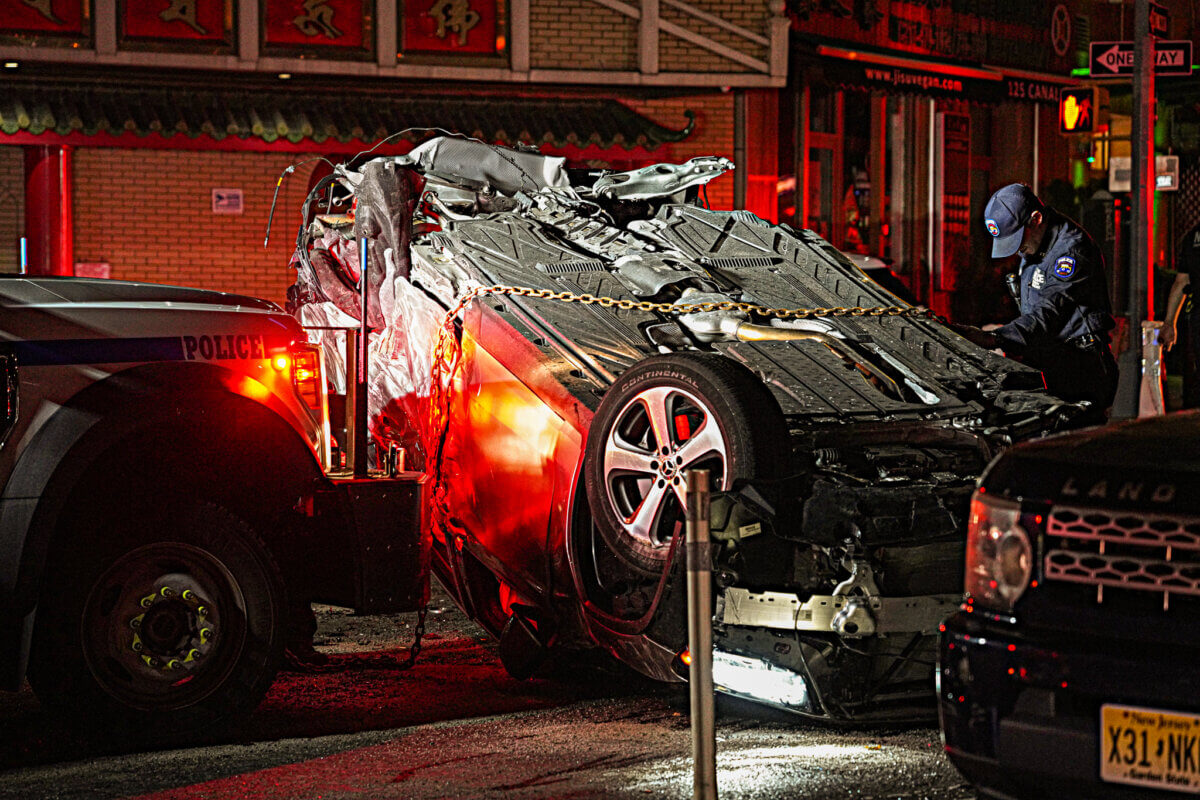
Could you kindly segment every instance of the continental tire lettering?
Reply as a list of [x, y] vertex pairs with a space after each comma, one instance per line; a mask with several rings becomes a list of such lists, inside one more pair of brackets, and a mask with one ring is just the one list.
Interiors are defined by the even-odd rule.
[[266, 357], [266, 349], [262, 334], [226, 334], [211, 336], [181, 336], [185, 360], [235, 360], [261, 359]]

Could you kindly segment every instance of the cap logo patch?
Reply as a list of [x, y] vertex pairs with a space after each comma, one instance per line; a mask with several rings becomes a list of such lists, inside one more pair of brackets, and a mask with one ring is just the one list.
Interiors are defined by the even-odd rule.
[[1000, 229], [994, 219], [986, 219], [985, 224], [988, 231], [993, 237], [998, 237], [1000, 234]]
[[1054, 273], [1057, 277], [1065, 279], [1069, 278], [1074, 274], [1076, 263], [1075, 258], [1068, 256], [1062, 256], [1055, 262]]

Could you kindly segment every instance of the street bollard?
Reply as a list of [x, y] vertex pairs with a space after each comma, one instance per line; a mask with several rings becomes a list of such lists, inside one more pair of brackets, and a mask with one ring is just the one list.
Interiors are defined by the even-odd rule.
[[715, 738], [715, 701], [712, 670], [712, 585], [711, 564], [709, 471], [701, 469], [686, 471], [686, 544], [688, 607], [688, 644], [691, 661], [689, 679], [693, 766], [693, 800], [717, 800]]
[[1144, 320], [1142, 324], [1141, 338], [1142, 354], [1142, 377], [1139, 396], [1139, 417], [1155, 416], [1165, 413], [1165, 408], [1162, 384], [1162, 347], [1160, 340], [1163, 322]]

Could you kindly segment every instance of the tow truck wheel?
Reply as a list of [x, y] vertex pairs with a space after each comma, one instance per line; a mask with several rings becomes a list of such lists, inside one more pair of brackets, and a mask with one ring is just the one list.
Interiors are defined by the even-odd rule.
[[584, 470], [585, 485], [596, 526], [608, 547], [626, 564], [648, 574], [660, 574], [676, 530], [684, 524], [686, 470], [708, 469], [714, 491], [729, 490], [738, 479], [750, 480], [786, 473], [790, 456], [789, 434], [778, 403], [756, 375], [736, 362], [717, 354], [677, 353], [650, 357], [629, 368], [604, 395], [589, 429]]
[[195, 503], [174, 510], [152, 527], [157, 533], [136, 533], [137, 523], [102, 527], [120, 543], [111, 546], [89, 539], [79, 543], [56, 574], [62, 577], [45, 591], [37, 614], [34, 646], [29, 671], [30, 682], [43, 702], [79, 716], [127, 724], [132, 731], [163, 736], [194, 734], [254, 708], [275, 676], [282, 653], [285, 608], [283, 584], [278, 567], [256, 534], [245, 522], [215, 504]]

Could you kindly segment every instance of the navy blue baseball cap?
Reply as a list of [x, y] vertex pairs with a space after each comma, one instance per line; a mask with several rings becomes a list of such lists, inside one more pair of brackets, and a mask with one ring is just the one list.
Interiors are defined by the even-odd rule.
[[986, 229], [993, 237], [992, 258], [1003, 258], [1013, 255], [1019, 249], [1023, 239], [1024, 229], [1034, 211], [1043, 211], [1044, 207], [1040, 200], [1027, 185], [1015, 183], [1003, 187], [992, 195], [985, 208], [984, 216]]

